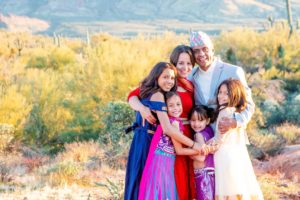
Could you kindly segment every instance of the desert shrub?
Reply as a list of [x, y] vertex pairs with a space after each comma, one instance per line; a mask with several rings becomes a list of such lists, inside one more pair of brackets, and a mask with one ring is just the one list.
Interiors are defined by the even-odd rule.
[[287, 101], [284, 102], [282, 115], [284, 116], [284, 121], [300, 125], [300, 114], [299, 116], [300, 110], [300, 99], [299, 99], [293, 95], [289, 97]]
[[300, 127], [297, 126], [292, 124], [286, 123], [284, 123], [279, 126], [275, 127], [275, 133], [278, 135], [282, 136], [287, 142], [287, 144], [296, 144], [296, 141], [298, 141], [300, 137]]
[[69, 144], [65, 144], [64, 147], [65, 150], [57, 155], [56, 160], [61, 161], [81, 162], [87, 162], [96, 158], [96, 160], [99, 159], [97, 160], [103, 159], [104, 155], [104, 153], [100, 146], [98, 142], [91, 141], [87, 141], [85, 142], [74, 142]]
[[247, 129], [260, 128], [265, 128], [266, 119], [263, 113], [259, 107], [257, 105], [255, 108], [255, 112], [254, 112], [252, 117], [250, 121], [247, 126]]
[[262, 153], [268, 155], [272, 156], [280, 152], [282, 149], [286, 144], [286, 143], [282, 136], [277, 135], [265, 129], [251, 129], [247, 131], [248, 133], [249, 139], [251, 144], [262, 151]]
[[58, 135], [54, 137], [49, 141], [45, 147], [47, 152], [52, 155], [64, 150], [65, 149], [65, 145], [70, 143], [77, 142], [83, 142], [92, 140], [93, 141], [97, 140], [99, 137], [99, 131], [97, 130], [92, 130], [92, 129], [88, 131], [78, 131], [72, 130], [68, 131], [64, 131], [60, 133], [58, 133]]
[[0, 152], [3, 152], [9, 145], [12, 141], [14, 137], [14, 133], [15, 129], [13, 125], [7, 124], [0, 124]]
[[13, 176], [11, 167], [6, 164], [5, 162], [1, 161], [0, 162], [0, 183], [8, 183], [12, 181], [14, 177]]
[[119, 181], [120, 182], [116, 182], [118, 183], [112, 181], [107, 178], [106, 181], [106, 183], [96, 183], [97, 186], [105, 187], [109, 192], [112, 197], [112, 199], [124, 199], [124, 192], [123, 187], [124, 189], [124, 183]]
[[266, 127], [270, 127], [285, 123], [286, 122], [291, 123], [297, 125], [299, 125], [300, 119], [300, 114], [299, 116], [300, 110], [300, 100], [293, 96], [289, 96], [282, 104], [280, 104], [272, 100], [267, 100], [261, 105], [261, 109], [266, 120]]
[[104, 150], [100, 146], [99, 142], [89, 141], [84, 142], [75, 142], [68, 144], [64, 144], [64, 151], [58, 153], [53, 162], [50, 166], [46, 166], [42, 169], [40, 171], [43, 176], [51, 185], [58, 186], [66, 184], [70, 185], [75, 183], [81, 185], [92, 185], [94, 184], [93, 180], [95, 179], [94, 174], [95, 171], [99, 170], [104, 159], [105, 155]]
[[49, 60], [48, 67], [49, 68], [56, 70], [63, 70], [66, 66], [75, 62], [75, 53], [70, 49], [66, 47], [62, 47], [64, 48], [57, 48], [52, 51], [49, 56]]
[[30, 112], [31, 108], [31, 104], [27, 101], [27, 97], [21, 94], [16, 85], [13, 85], [9, 87], [8, 86], [7, 90], [0, 95], [0, 106], [1, 104], [0, 113], [0, 123], [4, 123], [13, 125], [14, 126], [16, 130], [15, 134], [19, 133], [18, 132], [18, 129], [22, 129], [24, 120], [28, 115]]
[[281, 199], [298, 200], [299, 198], [299, 187], [298, 183], [290, 181], [286, 179], [279, 175], [276, 176], [268, 174], [263, 174], [258, 177], [258, 180], [265, 200], [283, 200]]
[[63, 185], [68, 184], [80, 183], [81, 182], [78, 176], [80, 172], [81, 172], [83, 168], [81, 164], [77, 162], [67, 161], [62, 161], [54, 164], [48, 168], [45, 174], [48, 178], [49, 183], [54, 186], [59, 186]]
[[231, 46], [226, 52], [226, 58], [229, 62], [233, 64], [237, 64], [237, 58], [235, 52], [235, 51]]
[[284, 111], [284, 107], [280, 105], [276, 102], [272, 100], [266, 100], [261, 107], [261, 108], [266, 119], [266, 123], [268, 127], [275, 124], [281, 123], [285, 120], [285, 116], [283, 115]]
[[34, 68], [43, 69], [47, 67], [47, 58], [42, 56], [34, 56], [32, 57], [31, 57], [26, 66], [26, 68]]
[[116, 102], [109, 102], [103, 109], [104, 114], [102, 120], [104, 127], [101, 131], [100, 136], [100, 140], [99, 138], [100, 143], [115, 146], [121, 145], [119, 144], [123, 143], [128, 143], [128, 141], [132, 138], [130, 134], [126, 135], [124, 130], [133, 123], [134, 116], [134, 112], [129, 106], [126, 102], [118, 101], [114, 101]]
[[41, 112], [41, 108], [38, 104], [34, 105], [30, 113], [26, 123], [24, 129], [23, 139], [25, 143], [30, 144], [35, 144], [38, 146], [40, 146], [46, 143], [49, 139], [48, 132], [48, 128], [43, 119]]
[[284, 85], [284, 89], [291, 93], [300, 93], [300, 71], [296, 73], [291, 73], [286, 75], [284, 78], [285, 83]]
[[262, 78], [267, 79], [277, 79], [283, 76], [284, 73], [276, 68], [277, 67], [271, 66], [273, 67], [269, 67], [263, 74]]

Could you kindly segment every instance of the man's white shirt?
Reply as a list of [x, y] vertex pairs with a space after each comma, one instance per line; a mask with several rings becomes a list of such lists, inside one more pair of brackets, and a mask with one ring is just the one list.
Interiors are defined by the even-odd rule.
[[200, 83], [201, 83], [202, 87], [201, 88], [202, 93], [206, 103], [208, 102], [210, 95], [210, 89], [213, 76], [213, 74], [216, 64], [216, 58], [211, 65], [207, 70], [207, 71], [202, 70], [199, 66], [198, 69], [195, 75], [195, 80]]

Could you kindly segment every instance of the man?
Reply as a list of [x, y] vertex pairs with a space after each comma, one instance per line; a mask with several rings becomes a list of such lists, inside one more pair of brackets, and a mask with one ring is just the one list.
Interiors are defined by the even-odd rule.
[[255, 105], [252, 99], [251, 92], [250, 88], [248, 86], [245, 78], [245, 74], [242, 68], [240, 67], [225, 63], [218, 59], [214, 57], [214, 49], [213, 44], [209, 36], [203, 32], [200, 31], [196, 32], [191, 32], [190, 37], [190, 46], [193, 50], [196, 62], [200, 66], [194, 68], [188, 78], [194, 85], [194, 96], [196, 105], [206, 105], [210, 107], [216, 107], [217, 89], [221, 82], [229, 78], [232, 78], [240, 80], [246, 88], [247, 96], [247, 107], [243, 112], [239, 113], [236, 112], [233, 119], [228, 118], [224, 118], [220, 121], [218, 129], [223, 133], [227, 132], [229, 129], [239, 127], [246, 127], [252, 116], [254, 112]]

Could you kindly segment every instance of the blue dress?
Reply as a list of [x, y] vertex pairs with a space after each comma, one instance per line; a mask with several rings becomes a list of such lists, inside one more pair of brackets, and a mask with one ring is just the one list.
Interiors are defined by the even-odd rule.
[[[140, 183], [143, 171], [145, 165], [151, 142], [152, 138], [157, 126], [149, 124], [145, 119], [144, 126], [143, 125], [143, 120], [141, 115], [138, 111], [136, 114], [136, 121], [132, 127], [134, 131], [134, 136], [131, 144], [127, 163], [126, 172], [125, 185], [124, 200], [138, 200], [138, 195]], [[159, 102], [151, 101], [148, 99], [142, 99], [141, 102], [144, 105], [150, 108], [151, 110], [162, 111], [166, 112], [166, 104], [163, 102]]]

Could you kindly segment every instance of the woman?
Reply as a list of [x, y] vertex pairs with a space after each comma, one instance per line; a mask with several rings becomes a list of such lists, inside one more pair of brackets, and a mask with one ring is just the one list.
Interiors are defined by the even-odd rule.
[[182, 143], [196, 150], [200, 150], [200, 145], [182, 134], [174, 127], [170, 123], [166, 110], [166, 105], [164, 99], [164, 93], [170, 91], [175, 91], [177, 87], [176, 74], [176, 69], [171, 63], [161, 62], [154, 66], [150, 73], [141, 83], [139, 94], [141, 101], [135, 102], [135, 97], [129, 98], [129, 105], [135, 110], [139, 111], [136, 115], [136, 121], [133, 126], [134, 131], [134, 135], [129, 153], [126, 172], [125, 189], [124, 200], [136, 200], [138, 197], [138, 193], [142, 172], [144, 167], [152, 137], [156, 127], [154, 123], [143, 120], [142, 115], [143, 109], [145, 109], [151, 113], [150, 109], [155, 112], [152, 116], [155, 120], [154, 114], [156, 116], [165, 133]]
[[[187, 46], [183, 45], [179, 45], [172, 52], [170, 57], [170, 61], [177, 69], [178, 74], [177, 79], [178, 84], [177, 91], [182, 101], [183, 112], [180, 117], [184, 124], [184, 135], [190, 138], [193, 138], [191, 129], [189, 125], [188, 115], [194, 104], [193, 97], [193, 86], [191, 82], [186, 79], [188, 75], [191, 71], [195, 63], [195, 60], [191, 48]], [[188, 200], [196, 198], [196, 190], [195, 185], [193, 168], [192, 161], [188, 156], [176, 156], [175, 165], [175, 177], [178, 195], [180, 200]], [[138, 88], [130, 93], [128, 97], [129, 102], [132, 108], [139, 111], [142, 117], [152, 124], [156, 122], [155, 118], [148, 107], [141, 105], [138, 97], [140, 97], [140, 89]], [[135, 107], [138, 108], [138, 109], [133, 108]]]

